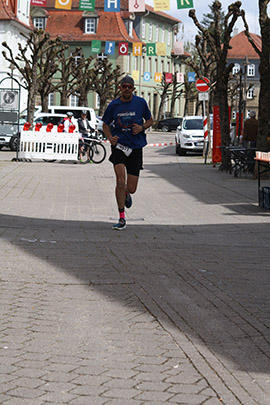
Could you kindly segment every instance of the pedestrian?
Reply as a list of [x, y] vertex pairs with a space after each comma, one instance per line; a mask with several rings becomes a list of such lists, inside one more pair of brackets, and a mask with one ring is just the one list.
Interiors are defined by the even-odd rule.
[[111, 154], [109, 160], [113, 165], [116, 178], [116, 184], [115, 193], [119, 214], [119, 222], [114, 225], [112, 229], [121, 230], [126, 228], [125, 207], [130, 208], [132, 204], [132, 198], [130, 194], [134, 194], [137, 188], [140, 171], [143, 163], [143, 147], [147, 145], [145, 130], [153, 124], [151, 113], [145, 100], [133, 94], [134, 89], [134, 80], [129, 75], [121, 79], [119, 87], [120, 91], [120, 97], [112, 101], [108, 106], [103, 117], [103, 130], [106, 137], [111, 144]]
[[256, 118], [256, 112], [252, 110], [252, 111], [249, 112], [249, 118], [245, 120], [244, 124], [243, 133], [243, 138], [242, 142], [245, 144], [250, 143], [250, 147], [255, 149], [256, 145], [258, 130], [258, 121]]
[[[78, 130], [82, 137], [82, 141], [80, 138], [79, 143], [79, 158], [80, 162], [83, 162], [83, 158], [82, 153], [83, 155], [84, 142], [84, 138], [88, 138], [91, 134], [95, 132], [95, 129], [92, 128], [87, 118], [87, 112], [88, 111], [84, 110], [81, 112], [81, 116], [82, 117], [78, 118]], [[87, 152], [87, 162], [92, 163], [91, 159], [90, 158], [90, 148], [88, 147], [86, 148]]]
[[66, 113], [67, 117], [64, 118], [64, 132], [69, 132], [69, 129], [71, 125], [74, 125], [73, 120], [73, 114], [72, 112], [68, 112]]

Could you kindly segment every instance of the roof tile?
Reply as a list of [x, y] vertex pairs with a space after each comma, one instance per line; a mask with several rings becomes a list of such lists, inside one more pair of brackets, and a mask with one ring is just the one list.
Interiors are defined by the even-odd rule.
[[[250, 43], [246, 35], [245, 36], [245, 31], [243, 31], [231, 38], [230, 45], [232, 48], [228, 50], [228, 53], [227, 58], [230, 59], [242, 59], [246, 57], [248, 57], [254, 59], [259, 59], [259, 56]], [[256, 34], [250, 33], [251, 36], [258, 48], [261, 49], [261, 38], [260, 36]]]

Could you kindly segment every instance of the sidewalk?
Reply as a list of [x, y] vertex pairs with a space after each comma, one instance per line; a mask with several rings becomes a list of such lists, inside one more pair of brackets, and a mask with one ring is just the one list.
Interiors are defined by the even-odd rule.
[[107, 160], [100, 165], [82, 165], [70, 163], [10, 162], [1, 151], [0, 168], [0, 238], [1, 256], [0, 293], [0, 403], [5, 405], [82, 404], [131, 405], [191, 404], [218, 405], [270, 405], [269, 312], [270, 213], [257, 206], [257, 182], [249, 178], [236, 178], [202, 162], [202, 158], [197, 156], [179, 157], [174, 154], [174, 146], [145, 148], [144, 167], [132, 208], [127, 213], [127, 229], [121, 232], [113, 231], [110, 226], [118, 219], [114, 195], [114, 177], [111, 165]]

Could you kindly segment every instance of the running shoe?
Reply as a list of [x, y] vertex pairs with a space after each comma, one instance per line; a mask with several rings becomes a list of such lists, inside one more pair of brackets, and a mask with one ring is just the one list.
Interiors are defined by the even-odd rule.
[[130, 194], [130, 193], [127, 192], [125, 198], [125, 206], [126, 208], [130, 208], [132, 205], [132, 198]]
[[122, 230], [126, 228], [126, 220], [124, 218], [120, 218], [118, 223], [114, 225], [113, 225], [112, 229], [117, 230]]

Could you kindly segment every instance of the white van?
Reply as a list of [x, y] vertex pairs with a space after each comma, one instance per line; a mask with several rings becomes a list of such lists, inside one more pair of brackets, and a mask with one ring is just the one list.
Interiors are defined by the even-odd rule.
[[[52, 114], [65, 114], [68, 112], [72, 112], [75, 120], [77, 121], [78, 118], [81, 117], [81, 113], [83, 110], [87, 111], [87, 117], [91, 127], [95, 129], [96, 129], [97, 123], [95, 112], [93, 108], [87, 107], [78, 106], [74, 107], [68, 106], [61, 106], [53, 105], [48, 107], [48, 112]], [[36, 118], [36, 116], [42, 112], [42, 107], [40, 106], [36, 106], [35, 109], [34, 117]], [[25, 110], [21, 112], [20, 117], [25, 120], [27, 115], [27, 110]]]
[[97, 125], [97, 122], [95, 112], [93, 108], [79, 106], [81, 107], [61, 106], [54, 106], [54, 105], [48, 107], [48, 111], [49, 113], [58, 114], [65, 114], [68, 112], [72, 112], [75, 120], [76, 120], [81, 117], [81, 113], [83, 110], [87, 111], [87, 118], [91, 127], [95, 129]]

